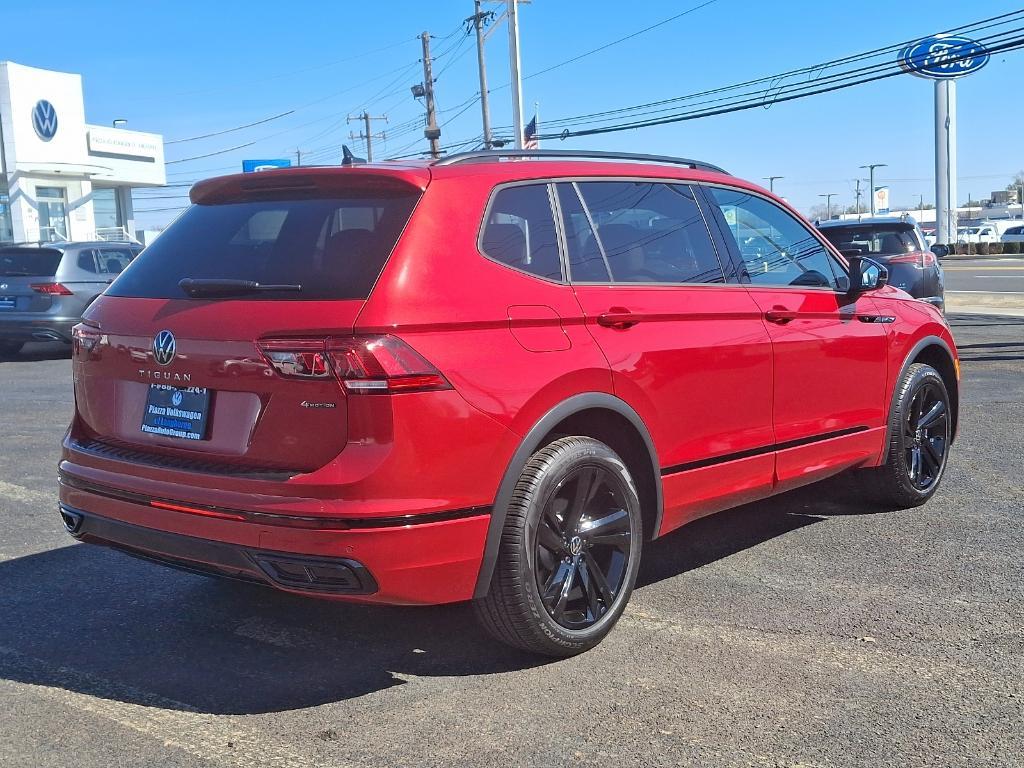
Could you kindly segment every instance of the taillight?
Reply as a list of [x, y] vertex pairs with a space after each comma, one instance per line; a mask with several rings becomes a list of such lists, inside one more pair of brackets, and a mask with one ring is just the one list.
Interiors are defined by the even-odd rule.
[[928, 268], [936, 263], [936, 256], [930, 251], [919, 251], [901, 254], [886, 257], [890, 263], [911, 263], [920, 268]]
[[80, 323], [75, 325], [72, 329], [73, 353], [91, 353], [101, 341], [102, 335], [98, 329]]
[[59, 295], [66, 296], [73, 295], [73, 292], [61, 283], [53, 282], [51, 283], [43, 283], [31, 284], [30, 288], [36, 292], [49, 295]]
[[450, 389], [451, 385], [438, 370], [404, 341], [392, 335], [332, 337], [327, 339], [273, 339], [259, 341], [260, 351], [278, 373], [289, 378], [322, 379], [334, 376], [339, 380], [347, 392], [354, 394], [393, 394]]

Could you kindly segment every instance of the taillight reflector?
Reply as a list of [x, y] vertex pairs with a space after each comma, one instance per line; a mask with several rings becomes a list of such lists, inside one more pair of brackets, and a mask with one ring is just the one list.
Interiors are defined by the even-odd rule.
[[437, 369], [404, 341], [392, 335], [365, 335], [322, 339], [272, 339], [259, 341], [260, 350], [266, 359], [280, 375], [291, 378], [322, 379], [334, 376], [339, 380], [346, 391], [353, 394], [393, 394], [448, 389], [452, 386]]
[[61, 283], [52, 282], [54, 283], [43, 283], [31, 284], [30, 287], [33, 291], [44, 294], [51, 295], [64, 295], [65, 297], [74, 293]]
[[246, 519], [243, 515], [223, 512], [184, 505], [155, 500], [149, 502], [150, 506], [158, 509], [188, 513], [202, 516], [243, 521]]

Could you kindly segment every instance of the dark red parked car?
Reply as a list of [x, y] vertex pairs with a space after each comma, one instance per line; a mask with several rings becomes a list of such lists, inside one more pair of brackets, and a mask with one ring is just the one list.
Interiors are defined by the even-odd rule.
[[177, 567], [265, 583], [295, 593], [371, 602], [423, 605], [472, 600], [482, 621], [498, 638], [535, 652], [566, 656], [596, 645], [620, 617], [633, 588], [643, 544], [704, 515], [858, 468], [865, 488], [894, 507], [921, 505], [937, 490], [956, 429], [959, 370], [954, 342], [939, 311], [886, 284], [886, 270], [866, 258], [845, 259], [796, 212], [764, 190], [704, 163], [679, 159], [582, 153], [523, 152], [458, 154], [433, 163], [293, 169], [211, 179], [193, 187], [192, 206], [112, 284], [75, 329], [74, 374], [76, 409], [60, 462], [60, 510], [71, 535]]

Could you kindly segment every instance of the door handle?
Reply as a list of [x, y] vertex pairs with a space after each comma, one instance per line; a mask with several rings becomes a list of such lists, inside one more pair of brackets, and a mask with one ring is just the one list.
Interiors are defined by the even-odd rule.
[[640, 320], [627, 309], [619, 307], [612, 307], [608, 311], [597, 316], [596, 321], [600, 326], [621, 330], [627, 329], [637, 324]]
[[764, 312], [764, 318], [769, 322], [780, 324], [785, 324], [791, 321], [797, 317], [797, 312], [780, 308], [775, 308]]

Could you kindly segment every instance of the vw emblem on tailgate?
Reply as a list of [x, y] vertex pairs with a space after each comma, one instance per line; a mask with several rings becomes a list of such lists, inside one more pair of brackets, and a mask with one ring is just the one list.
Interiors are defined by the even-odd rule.
[[175, 356], [176, 348], [176, 343], [173, 334], [168, 330], [162, 330], [154, 337], [153, 347], [154, 361], [160, 365], [165, 366], [171, 363]]

